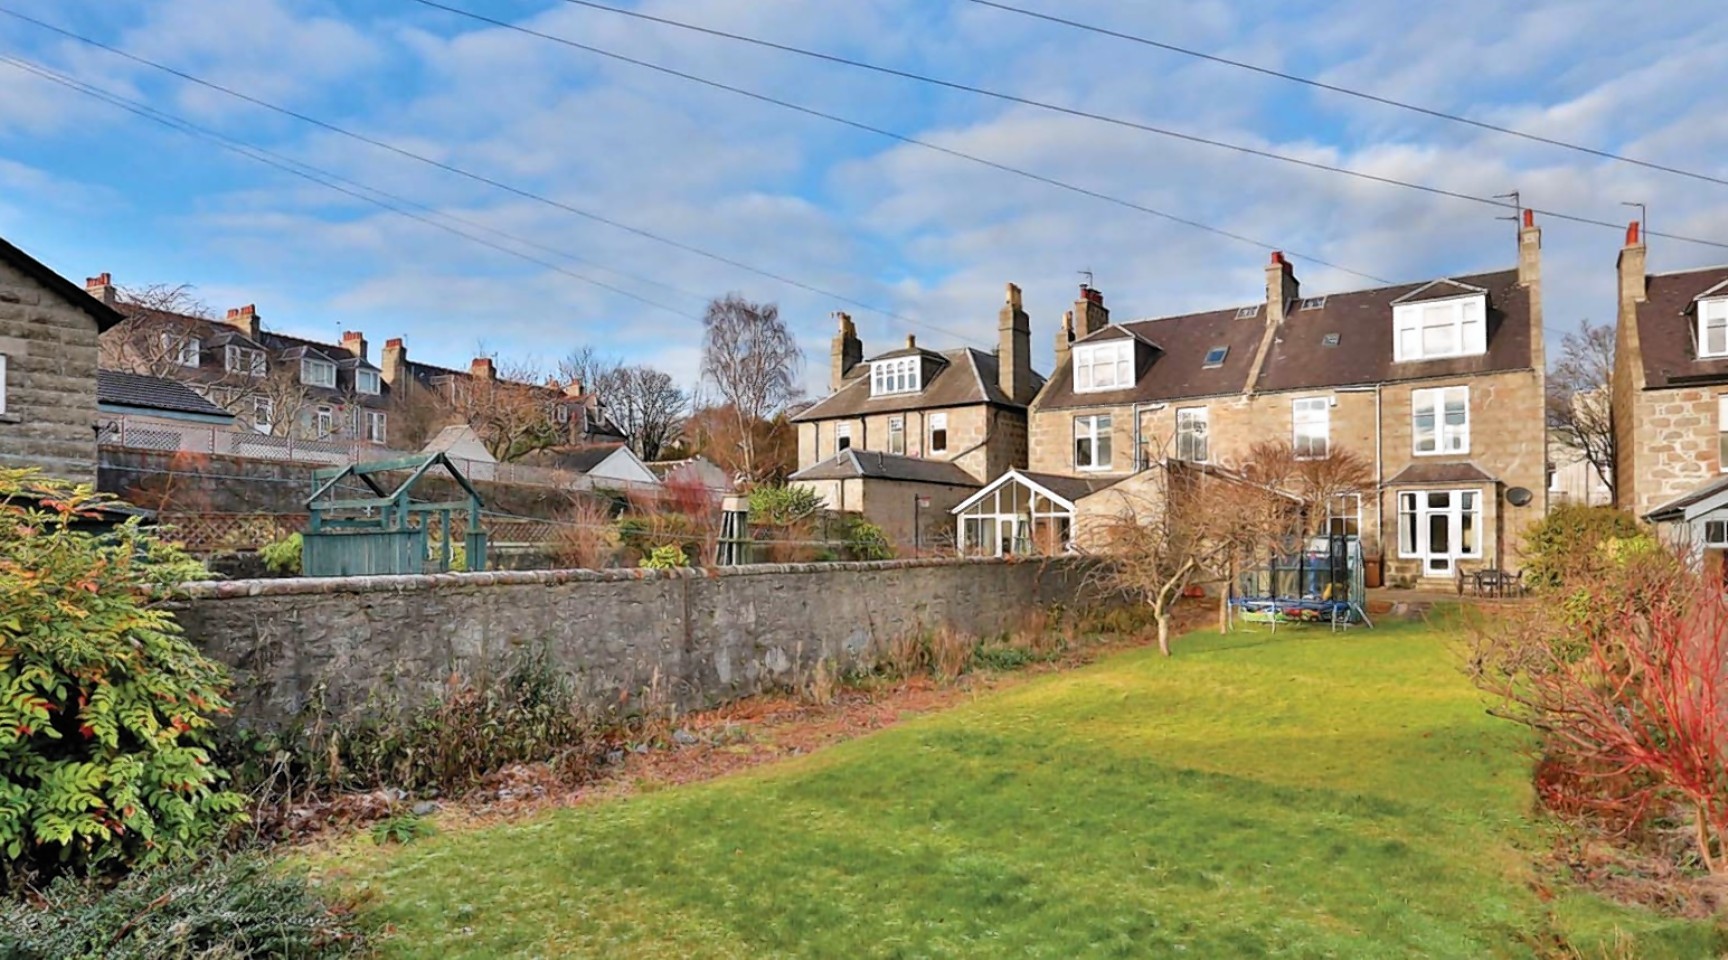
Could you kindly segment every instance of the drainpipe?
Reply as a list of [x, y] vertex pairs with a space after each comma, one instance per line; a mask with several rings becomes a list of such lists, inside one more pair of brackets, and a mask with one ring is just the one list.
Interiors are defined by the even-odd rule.
[[[1379, 543], [1382, 577], [1382, 586], [1386, 585], [1384, 574], [1388, 549], [1385, 536], [1384, 509], [1383, 427], [1382, 405], [1384, 381], [1369, 385], [1336, 389], [1337, 394], [1373, 392], [1375, 403], [1374, 452], [1374, 482], [1375, 486], [1377, 539]], [[1394, 530], [1394, 540], [1397, 534]]]

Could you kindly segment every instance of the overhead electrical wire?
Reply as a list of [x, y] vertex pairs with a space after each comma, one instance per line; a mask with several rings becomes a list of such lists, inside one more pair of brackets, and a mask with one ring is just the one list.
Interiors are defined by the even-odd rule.
[[700, 316], [565, 268], [557, 264], [487, 240], [397, 205], [414, 207], [462, 223], [574, 259], [583, 259], [485, 226], [369, 186], [199, 126], [184, 119], [21, 58], [0, 54], [0, 62], [99, 100], [195, 138], [207, 140], [227, 150], [359, 200], [570, 277], [688, 319], [700, 321]]
[[932, 330], [968, 342], [987, 346], [987, 341], [924, 321], [772, 271], [614, 219], [396, 145], [200, 77], [2, 6], [0, 13], [60, 35], [270, 111], [502, 191], [759, 276], [916, 327]]
[[1038, 173], [800, 104], [556, 35], [543, 32], [431, 0], [412, 1], [460, 16], [741, 96], [947, 155], [1140, 212], [1267, 250], [1282, 250], [1307, 261], [1382, 283], [1391, 281], [1276, 244], [1271, 243]]
[[1331, 83], [1150, 38], [992, 0], [967, 0], [978, 5], [1151, 47], [1185, 56], [1232, 67], [1358, 99], [1513, 137], [1577, 152], [1596, 157], [1728, 187], [1728, 179], [1694, 171], [1653, 162], [1534, 133]]
[[[1625, 224], [1545, 208], [1525, 206], [1496, 197], [1486, 197], [1283, 154], [1270, 150], [1194, 134], [1142, 122], [1053, 103], [829, 53], [817, 51], [587, 0], [560, 0], [565, 3], [818, 60], [1070, 116], [1360, 180], [1407, 189], [1516, 212], [1527, 210], [1549, 218], [1621, 230]], [[1645, 235], [1713, 247], [1728, 249], [1728, 242], [1677, 234], [1645, 230]], [[426, 5], [438, 5], [429, 0], [411, 0]]]

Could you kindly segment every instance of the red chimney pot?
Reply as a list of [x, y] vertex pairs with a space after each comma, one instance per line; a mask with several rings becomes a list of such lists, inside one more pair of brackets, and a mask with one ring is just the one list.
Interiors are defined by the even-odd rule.
[[403, 338], [389, 338], [385, 344], [386, 349], [401, 349], [403, 346]]
[[1626, 234], [1626, 246], [1637, 246], [1640, 242], [1640, 224], [1637, 220], [1629, 223]]
[[1534, 226], [1534, 211], [1526, 208], [1523, 212], [1523, 226], [1529, 228]]
[[1271, 255], [1271, 263], [1281, 265], [1285, 263], [1284, 254], [1280, 251], [1273, 251]]

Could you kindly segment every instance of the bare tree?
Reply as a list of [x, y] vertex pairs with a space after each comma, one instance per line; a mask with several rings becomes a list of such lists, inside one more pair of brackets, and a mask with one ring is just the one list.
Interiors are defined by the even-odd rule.
[[740, 473], [752, 480], [760, 478], [758, 424], [766, 422], [784, 406], [799, 397], [798, 377], [802, 366], [802, 355], [791, 332], [779, 316], [777, 305], [752, 303], [735, 293], [709, 303], [704, 319], [704, 340], [701, 370], [704, 379], [712, 385], [734, 419], [737, 437], [741, 446], [739, 461]]
[[604, 406], [613, 402], [612, 391], [617, 387], [619, 376], [624, 367], [618, 359], [602, 353], [592, 346], [586, 345], [574, 349], [557, 363], [556, 377], [563, 383], [580, 385], [582, 392], [595, 395]]
[[1547, 422], [1553, 436], [1564, 446], [1586, 459], [1611, 493], [1614, 487], [1613, 467], [1615, 448], [1610, 412], [1609, 394], [1615, 355], [1615, 331], [1611, 326], [1594, 324], [1586, 320], [1578, 331], [1565, 335], [1561, 343], [1560, 355], [1547, 377]]
[[144, 287], [126, 287], [119, 291], [118, 309], [128, 317], [123, 323], [103, 334], [99, 342], [99, 361], [103, 368], [172, 378], [186, 367], [186, 352], [214, 317], [212, 309], [196, 296], [191, 285], [152, 284]]
[[1279, 440], [1258, 441], [1250, 447], [1239, 469], [1245, 479], [1277, 491], [1298, 502], [1301, 508], [1294, 525], [1286, 533], [1291, 536], [1316, 534], [1324, 531], [1332, 504], [1341, 497], [1362, 494], [1374, 488], [1375, 482], [1372, 461], [1353, 451], [1332, 444], [1324, 456], [1299, 456], [1291, 442]]
[[556, 419], [556, 408], [562, 398], [547, 388], [539, 385], [540, 372], [528, 364], [515, 363], [496, 368], [493, 376], [473, 376], [455, 379], [447, 386], [444, 398], [458, 416], [475, 430], [491, 454], [499, 461], [506, 462], [557, 443], [561, 435]]
[[689, 409], [689, 395], [676, 385], [669, 374], [646, 366], [621, 367], [609, 377], [613, 380], [603, 401], [611, 421], [625, 433], [633, 450], [645, 460], [657, 460], [666, 446], [675, 439]]

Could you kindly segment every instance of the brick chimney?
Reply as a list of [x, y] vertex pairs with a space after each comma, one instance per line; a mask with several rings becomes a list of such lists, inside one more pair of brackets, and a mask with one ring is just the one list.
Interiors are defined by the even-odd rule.
[[1281, 324], [1291, 303], [1300, 299], [1300, 287], [1291, 264], [1280, 251], [1274, 251], [1266, 269], [1267, 325], [1273, 327]]
[[493, 381], [497, 379], [493, 360], [488, 357], [478, 357], [471, 360], [470, 375], [475, 379]]
[[911, 334], [908, 334], [906, 342], [906, 349], [911, 350], [917, 349], [917, 345], [915, 335]]
[[343, 331], [341, 340], [342, 346], [352, 355], [363, 360], [368, 359], [368, 343], [363, 333], [358, 331]]
[[1030, 325], [1029, 316], [1023, 308], [1022, 291], [1017, 285], [1010, 283], [1006, 285], [1006, 302], [999, 312], [998, 385], [1003, 393], [1014, 403], [1022, 404], [1029, 403], [1034, 393], [1034, 381], [1031, 363]]
[[863, 358], [863, 346], [851, 317], [843, 312], [837, 312], [832, 315], [837, 320], [837, 329], [832, 341], [830, 391], [838, 391], [844, 385], [845, 377]]
[[116, 305], [118, 300], [117, 291], [113, 285], [110, 273], [104, 272], [97, 276], [86, 279], [86, 290], [90, 295], [104, 304], [111, 307]]
[[394, 387], [400, 382], [405, 382], [407, 375], [407, 355], [403, 338], [389, 338], [385, 343], [381, 359], [382, 379]]
[[1618, 257], [1619, 299], [1621, 317], [1634, 316], [1635, 305], [1647, 299], [1646, 247], [1643, 240], [1640, 221], [1632, 221], [1627, 227], [1625, 244]]
[[1104, 304], [1103, 294], [1086, 283], [1079, 287], [1079, 297], [1075, 303], [1074, 314], [1075, 322], [1074, 339], [1082, 339], [1102, 329], [1109, 324], [1109, 313]]
[[580, 379], [573, 379], [563, 387], [563, 392], [567, 397], [578, 398], [583, 395], [584, 385]]
[[1056, 367], [1059, 369], [1067, 364], [1070, 354], [1071, 346], [1075, 338], [1074, 317], [1074, 311], [1066, 311], [1063, 316], [1061, 326], [1056, 335], [1055, 344]]
[[1546, 370], [1543, 330], [1543, 307], [1541, 289], [1541, 230], [1534, 222], [1534, 211], [1526, 209], [1522, 211], [1518, 235], [1519, 254], [1518, 283], [1525, 288], [1529, 301], [1532, 354], [1532, 365], [1535, 370]]
[[227, 311], [225, 322], [239, 330], [250, 339], [256, 341], [260, 334], [260, 319], [257, 313], [255, 305], [249, 304], [241, 307], [231, 308]]

